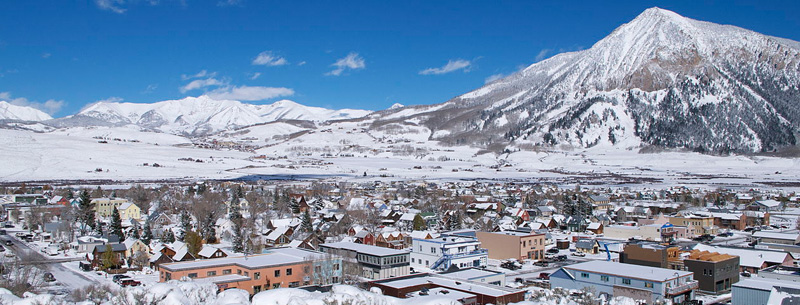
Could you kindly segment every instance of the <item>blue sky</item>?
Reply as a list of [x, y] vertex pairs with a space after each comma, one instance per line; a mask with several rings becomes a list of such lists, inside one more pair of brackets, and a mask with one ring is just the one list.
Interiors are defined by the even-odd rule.
[[93, 0], [71, 1], [10, 0], [0, 2], [0, 99], [41, 108], [57, 117], [73, 114], [89, 103], [104, 100], [148, 103], [204, 94], [262, 104], [286, 98], [306, 105], [333, 108], [385, 109], [395, 103], [410, 105], [439, 103], [482, 86], [490, 78], [506, 75], [559, 52], [585, 49], [649, 7], [658, 6], [691, 18], [733, 25], [776, 36], [800, 41], [800, 1], [448, 1], [277, 1], [233, 0], [215, 1], [169, 0]]

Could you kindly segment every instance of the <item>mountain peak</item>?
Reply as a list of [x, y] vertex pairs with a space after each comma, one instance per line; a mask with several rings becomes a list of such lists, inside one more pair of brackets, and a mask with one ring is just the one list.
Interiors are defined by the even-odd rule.
[[49, 120], [53, 118], [46, 113], [40, 110], [31, 107], [15, 105], [5, 101], [0, 101], [0, 119], [16, 120], [29, 121], [40, 121]]
[[653, 7], [645, 10], [633, 20], [642, 19], [651, 19], [672, 20], [681, 20], [686, 18], [672, 11], [664, 9], [657, 7]]

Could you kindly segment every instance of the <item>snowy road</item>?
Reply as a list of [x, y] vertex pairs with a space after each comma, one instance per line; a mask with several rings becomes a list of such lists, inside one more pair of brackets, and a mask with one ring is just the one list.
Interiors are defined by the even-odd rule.
[[[79, 272], [66, 267], [65, 264], [77, 264], [77, 262], [54, 262], [50, 263], [37, 264], [37, 266], [47, 272], [51, 272], [56, 279], [56, 283], [60, 284], [72, 290], [100, 283], [84, 275]], [[6, 249], [13, 252], [23, 263], [28, 262], [37, 262], [48, 261], [48, 258], [18, 240], [10, 235], [5, 235], [0, 238], [4, 241], [9, 240], [13, 242], [13, 246], [6, 246]]]

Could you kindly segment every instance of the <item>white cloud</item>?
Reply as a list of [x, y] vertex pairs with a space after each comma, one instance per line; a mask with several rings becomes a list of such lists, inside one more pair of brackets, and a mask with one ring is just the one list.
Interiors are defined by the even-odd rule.
[[256, 72], [254, 73], [250, 76], [251, 81], [252, 80], [254, 80], [260, 77], [261, 75], [261, 73], [260, 72]]
[[10, 92], [0, 92], [0, 100], [4, 100], [11, 104], [18, 106], [22, 106], [34, 108], [42, 111], [52, 116], [54, 114], [61, 110], [66, 103], [62, 100], [56, 100], [52, 99], [48, 100], [43, 103], [28, 100], [28, 99], [23, 97], [17, 98], [12, 98]]
[[42, 54], [42, 58], [46, 59], [50, 57], [51, 57], [51, 55], [53, 54], [49, 53], [46, 52]]
[[125, 12], [127, 10], [125, 9], [120, 6], [126, 2], [123, 0], [95, 0], [95, 3], [100, 9], [105, 10], [111, 11], [115, 13], [121, 14]]
[[465, 73], [470, 71], [471, 66], [471, 62], [468, 60], [458, 59], [456, 60], [449, 60], [447, 64], [439, 68], [430, 68], [423, 70], [418, 73], [421, 75], [432, 75], [430, 74], [437, 75], [444, 74], [460, 70], [463, 70]]
[[153, 92], [158, 88], [158, 84], [151, 84], [147, 86], [144, 91], [141, 92], [144, 94], [148, 94]]
[[275, 55], [270, 51], [262, 51], [254, 60], [253, 58], [252, 64], [254, 65], [275, 66], [279, 66], [288, 64], [288, 62], [285, 58]]
[[100, 100], [99, 100], [95, 103], [118, 103], [123, 101], [123, 98], [119, 97], [110, 97], [108, 98]]
[[537, 55], [536, 54], [535, 61], [538, 62], [546, 58], [548, 54], [553, 50], [550, 49], [542, 49]]
[[334, 64], [330, 65], [337, 68], [335, 69], [325, 74], [326, 75], [340, 76], [346, 69], [356, 70], [365, 68], [365, 61], [358, 53], [352, 52], [345, 57], [338, 60]]
[[193, 75], [182, 74], [181, 76], [182, 80], [187, 80], [197, 78], [207, 78], [205, 77], [212, 78], [214, 77], [218, 74], [215, 72], [209, 72], [205, 69]]
[[506, 76], [505, 75], [501, 73], [500, 73], [489, 76], [485, 79], [485, 83], [487, 84], [493, 82], [502, 78]]
[[218, 6], [231, 6], [240, 5], [245, 1], [241, 0], [222, 0], [217, 3]]
[[304, 61], [302, 61], [297, 64], [298, 66], [302, 66], [306, 64], [308, 62]]
[[224, 85], [224, 83], [214, 78], [209, 78], [205, 79], [198, 79], [194, 80], [187, 84], [179, 88], [181, 93], [185, 93], [192, 90], [200, 89], [212, 86], [217, 86]]
[[279, 87], [246, 86], [228, 86], [226, 87], [216, 89], [207, 93], [208, 96], [215, 99], [223, 99], [245, 101], [259, 101], [284, 96], [290, 96], [294, 94], [294, 90], [289, 88]]

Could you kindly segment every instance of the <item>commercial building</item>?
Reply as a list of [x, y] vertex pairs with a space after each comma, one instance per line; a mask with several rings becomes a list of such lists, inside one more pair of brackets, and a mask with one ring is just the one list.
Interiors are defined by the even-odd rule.
[[311, 285], [326, 285], [340, 282], [342, 275], [342, 264], [341, 257], [328, 255], [319, 252], [301, 249], [289, 248], [275, 248], [258, 255], [229, 257], [212, 259], [160, 264], [159, 282], [186, 278], [201, 282], [208, 282], [216, 284], [220, 291], [232, 288], [236, 288], [245, 290], [252, 294], [269, 289], [306, 286]]
[[[423, 273], [403, 277], [374, 281], [369, 283], [369, 287], [376, 287], [380, 288], [384, 295], [400, 298], [406, 298], [421, 295], [430, 295], [440, 289], [445, 289], [451, 292], [458, 292], [453, 295], [452, 299], [469, 305], [496, 304], [503, 304], [514, 303], [524, 301], [525, 294], [525, 290], [512, 289], [500, 286], [474, 282], [466, 280], [454, 279], [445, 276]], [[437, 296], [446, 296], [451, 294], [446, 293], [444, 294], [437, 294]]]
[[408, 275], [410, 272], [410, 253], [406, 251], [349, 242], [338, 242], [334, 243], [319, 244], [320, 251], [341, 256], [346, 260], [350, 260], [358, 264], [360, 275], [365, 278], [375, 280]]
[[482, 249], [480, 241], [476, 239], [462, 236], [447, 236], [434, 239], [412, 239], [411, 268], [427, 268], [435, 270], [447, 270], [452, 267], [460, 269], [469, 268], [485, 268], [488, 264], [488, 253], [486, 249]]
[[715, 217], [710, 214], [695, 213], [693, 214], [686, 214], [682, 216], [670, 216], [668, 222], [676, 226], [682, 226], [693, 227], [696, 234], [701, 235], [707, 234], [712, 235], [716, 235], [718, 228], [715, 224]]
[[454, 279], [500, 286], [505, 288], [505, 282], [506, 274], [501, 272], [492, 271], [488, 270], [471, 268], [472, 269], [466, 269], [448, 272], [440, 273], [441, 276]]
[[543, 234], [518, 232], [514, 231], [506, 231], [502, 232], [476, 232], [477, 239], [480, 241], [482, 247], [488, 251], [488, 257], [492, 259], [499, 259], [538, 260], [544, 258], [545, 242], [545, 235]]
[[778, 304], [796, 304], [800, 302], [800, 268], [795, 267], [777, 266], [773, 266], [760, 271], [757, 277], [745, 279], [733, 285], [731, 303], [734, 305], [755, 305]]
[[698, 282], [694, 280], [692, 272], [634, 265], [604, 261], [592, 261], [583, 263], [565, 266], [550, 275], [551, 286], [578, 290], [590, 287], [594, 289], [597, 294], [610, 296], [624, 296], [650, 303], [660, 300], [669, 300], [676, 304], [688, 300], [694, 299], [694, 292], [698, 287]]

